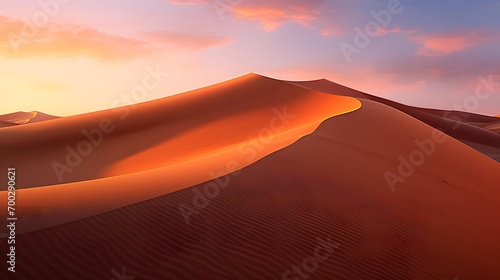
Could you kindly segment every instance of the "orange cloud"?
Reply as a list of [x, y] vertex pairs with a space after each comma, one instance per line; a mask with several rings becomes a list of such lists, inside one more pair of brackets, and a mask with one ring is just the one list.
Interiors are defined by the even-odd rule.
[[[254, 21], [259, 23], [264, 31], [271, 32], [288, 23], [296, 23], [309, 28], [317, 28], [322, 36], [328, 37], [341, 35], [342, 33], [340, 24], [333, 24], [332, 19], [333, 9], [323, 0], [255, 0], [250, 1], [242, 0], [162, 0], [174, 5], [192, 5], [201, 4], [211, 6], [217, 15], [223, 20], [228, 14], [232, 15], [234, 20], [241, 21]], [[339, 16], [334, 16], [338, 20]], [[340, 3], [340, 0], [334, 0]], [[338, 5], [342, 7], [346, 5]]]
[[319, 14], [318, 8], [322, 1], [312, 0], [314, 1], [290, 0], [286, 1], [282, 0], [277, 1], [247, 1], [232, 8], [233, 13], [236, 19], [241, 20], [253, 20], [259, 22], [265, 31], [270, 32], [287, 23], [294, 22], [308, 27], [316, 18]]
[[478, 31], [459, 34], [429, 34], [410, 37], [415, 41], [423, 45], [417, 52], [418, 55], [432, 57], [445, 56], [486, 42], [493, 38], [492, 36]]
[[205, 4], [213, 6], [216, 11], [222, 16], [227, 12], [232, 12], [236, 20], [251, 20], [259, 22], [265, 31], [270, 32], [275, 30], [286, 23], [293, 22], [298, 23], [307, 27], [313, 21], [319, 13], [319, 6], [324, 1], [320, 0], [270, 0], [264, 1], [260, 0], [244, 1], [240, 1], [220, 0], [216, 1], [204, 0], [165, 0], [173, 5], [184, 5]]
[[65, 26], [52, 24], [44, 27], [35, 27], [27, 28], [25, 22], [15, 20], [0, 16], [1, 33], [6, 35], [0, 37], [0, 56], [8, 58], [19, 58], [49, 56], [63, 57], [67, 57], [83, 55], [104, 60], [133, 59], [133, 58], [146, 56], [152, 54], [153, 50], [146, 42], [133, 38], [124, 37], [101, 32], [96, 29], [73, 25], [69, 25]]
[[228, 42], [227, 38], [215, 35], [202, 35], [194, 33], [187, 33], [166, 31], [137, 34], [133, 37], [125, 37], [107, 33], [91, 28], [75, 25], [59, 25], [53, 24], [43, 27], [27, 28], [25, 22], [15, 20], [0, 16], [0, 34], [6, 34], [0, 37], [0, 57], [12, 59], [20, 58], [49, 56], [54, 57], [65, 57], [84, 56], [96, 58], [103, 61], [116, 60], [128, 60], [147, 57], [154, 54], [162, 52], [167, 46], [182, 50], [191, 51], [221, 45]]

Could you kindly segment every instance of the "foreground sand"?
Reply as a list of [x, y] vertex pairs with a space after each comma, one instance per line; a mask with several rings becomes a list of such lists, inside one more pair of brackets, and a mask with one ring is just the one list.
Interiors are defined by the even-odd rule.
[[[490, 144], [489, 139], [465, 134], [471, 130], [462, 130], [463, 140], [441, 135], [433, 150], [405, 181], [390, 185], [384, 174], [397, 171], [401, 157], [406, 158], [419, 147], [414, 142], [432, 139], [437, 130], [403, 110], [363, 96], [345, 97], [330, 95], [335, 85], [328, 81], [328, 88], [274, 80], [256, 75], [250, 75], [225, 83], [174, 97], [138, 105], [122, 120], [124, 110], [107, 111], [0, 129], [0, 147], [7, 156], [1, 159], [2, 168], [13, 161], [19, 170], [19, 205], [24, 223], [17, 242], [23, 246], [18, 252], [19, 270], [13, 279], [77, 279], [112, 279], [112, 269], [119, 271], [123, 268], [138, 279], [295, 279], [285, 272], [312, 255], [320, 242], [330, 239], [328, 255], [308, 277], [319, 279], [486, 279], [500, 279], [500, 270], [497, 265], [500, 255], [500, 225], [497, 221], [500, 208], [498, 177], [500, 166], [496, 161], [465, 144], [465, 139], [476, 139], [470, 143]], [[60, 183], [51, 168], [51, 162], [65, 157], [64, 145], [76, 145], [81, 139], [81, 130], [94, 128], [104, 118], [109, 118], [117, 126], [72, 173], [65, 174], [65, 182]], [[277, 129], [266, 138], [256, 138], [275, 116], [273, 110], [284, 106], [295, 116], [281, 131]], [[5, 275], [5, 263], [2, 263], [0, 274]], [[3, 242], [0, 246], [3, 256], [6, 248]], [[338, 95], [348, 95], [345, 91], [337, 90]], [[226, 165], [233, 162], [233, 170]], [[7, 199], [2, 191], [0, 199]]]

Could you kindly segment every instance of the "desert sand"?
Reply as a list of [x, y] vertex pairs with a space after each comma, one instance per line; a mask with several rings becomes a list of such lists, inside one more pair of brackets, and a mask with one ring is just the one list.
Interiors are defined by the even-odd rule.
[[[17, 168], [18, 270], [12, 279], [78, 279], [112, 279], [111, 270], [126, 267], [127, 274], [142, 279], [306, 279], [286, 271], [314, 254], [320, 240], [330, 240], [329, 255], [311, 272], [301, 271], [314, 279], [500, 279], [500, 224], [498, 220], [500, 201], [498, 177], [500, 173], [498, 118], [472, 114], [411, 107], [353, 90], [326, 80], [303, 82], [281, 81], [253, 74], [197, 90], [132, 106], [68, 117], [23, 122], [27, 115], [0, 116], [0, 122], [17, 124], [0, 128], [1, 169], [13, 166]], [[411, 154], [422, 148], [418, 143], [427, 143], [421, 163], [394, 185], [387, 182], [386, 172], [397, 174], [402, 159], [411, 159]], [[0, 201], [7, 201], [6, 178], [1, 176]], [[6, 243], [0, 243], [1, 255], [7, 254]], [[8, 273], [3, 261], [0, 274]], [[5, 212], [0, 212], [0, 219], [5, 221]]]

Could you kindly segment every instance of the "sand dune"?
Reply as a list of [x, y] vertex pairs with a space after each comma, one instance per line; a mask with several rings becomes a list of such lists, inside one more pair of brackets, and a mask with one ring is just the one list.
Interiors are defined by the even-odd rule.
[[[489, 157], [497, 152], [495, 124], [491, 117], [460, 113], [464, 118], [457, 129], [444, 111], [414, 108], [364, 94], [324, 80], [308, 82], [285, 82], [252, 74], [210, 87], [134, 106], [0, 129], [1, 166], [13, 164], [18, 168], [19, 235], [17, 241], [24, 249], [18, 251], [19, 270], [12, 279], [77, 279], [112, 279], [112, 271], [126, 267], [127, 274], [143, 279], [303, 279], [291, 269], [316, 253], [318, 247], [325, 255], [314, 269], [300, 272], [313, 279], [500, 279], [498, 264], [500, 257], [500, 225], [497, 221], [500, 204], [498, 177], [500, 165]], [[60, 183], [52, 168], [53, 161], [64, 161], [67, 154], [66, 146], [77, 147], [83, 132], [102, 127], [109, 130], [112, 124], [114, 131], [102, 132], [102, 140]], [[409, 160], [414, 151], [426, 148], [422, 163], [400, 181], [388, 183], [385, 173], [397, 173], [402, 158]], [[0, 274], [4, 277], [6, 264], [2, 262]], [[283, 111], [283, 107], [292, 117], [283, 119]], [[1, 191], [0, 200], [6, 200], [6, 191]], [[439, 134], [436, 126], [449, 135]], [[7, 248], [0, 244], [2, 255]]]
[[32, 123], [44, 121], [55, 119], [59, 118], [59, 117], [47, 114], [40, 112], [36, 112], [36, 114], [34, 118], [30, 119], [28, 123]]
[[348, 96], [375, 101], [390, 106], [424, 122], [433, 127], [438, 129], [490, 157], [498, 161], [500, 160], [500, 135], [498, 135], [498, 128], [499, 122], [497, 118], [493, 117], [464, 112], [432, 109], [421, 108], [409, 106], [358, 91], [323, 79], [323, 80], [290, 83], [310, 89], [337, 95]]
[[34, 123], [49, 120], [58, 118], [58, 117], [50, 115], [35, 111], [31, 111], [33, 112], [17, 112], [8, 114], [0, 115], [0, 127], [2, 127], [2, 123], [9, 123], [12, 125], [4, 125], [6, 126], [17, 125], [21, 124]]
[[37, 114], [37, 112], [32, 111], [34, 112], [19, 112], [2, 115], [0, 115], [0, 121], [8, 122], [16, 124], [23, 124], [28, 123], [30, 119], [34, 118]]
[[495, 133], [500, 134], [500, 121], [495, 121], [497, 122], [492, 122], [484, 124], [480, 124], [478, 125], [485, 129]]
[[[17, 166], [19, 171], [32, 176], [19, 176], [17, 187], [19, 195], [23, 197], [18, 215], [24, 222], [18, 227], [18, 232], [27, 232], [83, 218], [159, 196], [221, 176], [240, 169], [273, 152], [287, 146], [315, 130], [325, 119], [358, 109], [361, 103], [354, 98], [335, 96], [303, 89], [281, 81], [255, 75], [248, 75], [228, 82], [181, 95], [142, 104], [130, 109], [127, 118], [121, 119], [123, 108], [59, 119], [48, 123], [0, 129], [0, 146], [5, 152], [1, 163]], [[87, 141], [91, 151], [88, 155], [78, 154], [80, 141]], [[31, 208], [39, 208], [40, 204], [44, 205], [42, 213], [33, 214]], [[103, 120], [109, 124], [100, 129]], [[5, 192], [0, 194], [0, 199], [7, 197]], [[2, 182], [3, 190], [8, 182]], [[39, 155], [34, 161], [33, 154]], [[146, 184], [147, 188], [137, 187]]]

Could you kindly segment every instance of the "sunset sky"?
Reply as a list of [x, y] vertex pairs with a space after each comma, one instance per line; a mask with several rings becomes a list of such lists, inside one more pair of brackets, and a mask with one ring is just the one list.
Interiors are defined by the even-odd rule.
[[[378, 1], [314, 0], [108, 0], [18, 0], [0, 2], [0, 114], [35, 110], [59, 116], [64, 116], [100, 110], [163, 97], [216, 83], [252, 72], [280, 79], [296, 80], [327, 79], [372, 94], [415, 106], [464, 110], [493, 115], [500, 115], [500, 1], [460, 1], [382, 0]], [[140, 98], [133, 98], [134, 89], [142, 94]], [[346, 45], [353, 53], [345, 56]], [[132, 96], [125, 101], [122, 96]]]

